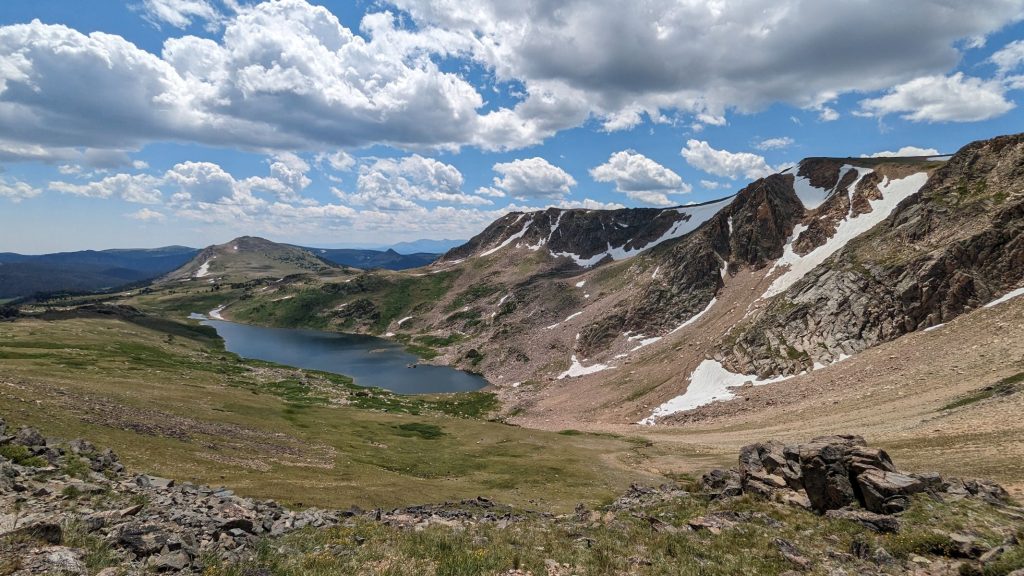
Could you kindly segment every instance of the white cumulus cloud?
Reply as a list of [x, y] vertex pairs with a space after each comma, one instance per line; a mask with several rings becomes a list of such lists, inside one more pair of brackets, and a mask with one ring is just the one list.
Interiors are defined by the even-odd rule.
[[25, 199], [36, 197], [42, 193], [42, 190], [21, 181], [16, 180], [12, 182], [1, 176], [0, 177], [0, 198], [5, 198], [15, 203], [18, 203]]
[[883, 117], [890, 114], [897, 114], [903, 119], [914, 122], [968, 122], [985, 120], [1000, 116], [1014, 108], [1015, 104], [1004, 97], [1005, 87], [1001, 82], [970, 77], [959, 72], [950, 76], [929, 76], [918, 78], [897, 86], [883, 96], [860, 101], [860, 115]]
[[606, 162], [590, 170], [591, 177], [598, 182], [614, 182], [617, 191], [626, 194], [629, 198], [648, 204], [660, 206], [670, 206], [676, 204], [666, 195], [670, 193], [689, 193], [693, 188], [683, 181], [679, 175], [646, 156], [632, 150], [624, 150], [612, 154]]
[[775, 138], [771, 138], [765, 139], [756, 144], [756, 148], [760, 150], [773, 150], [784, 149], [791, 146], [796, 142], [790, 137], [777, 137]]
[[515, 160], [511, 162], [494, 164], [493, 170], [501, 176], [493, 178], [493, 188], [512, 197], [522, 200], [530, 198], [540, 198], [557, 199], [567, 196], [577, 183], [573, 177], [562, 169], [539, 157]]
[[888, 157], [910, 157], [933, 156], [937, 156], [941, 153], [937, 149], [931, 148], [924, 148], [913, 146], [905, 146], [896, 151], [882, 151], [867, 155], [861, 157], [879, 158]]
[[733, 152], [712, 148], [708, 142], [692, 139], [687, 142], [687, 146], [681, 150], [681, 154], [688, 164], [712, 175], [734, 179], [742, 177], [752, 180], [769, 175], [774, 171], [767, 163], [762, 156], [747, 152]]

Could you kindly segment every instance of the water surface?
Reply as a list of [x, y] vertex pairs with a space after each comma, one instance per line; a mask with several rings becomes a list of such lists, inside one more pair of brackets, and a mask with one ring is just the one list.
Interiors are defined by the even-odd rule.
[[378, 387], [402, 394], [461, 392], [477, 390], [489, 384], [484, 378], [445, 366], [417, 365], [419, 358], [408, 352], [398, 343], [370, 336], [295, 329], [270, 328], [210, 319], [200, 315], [191, 315], [192, 319], [200, 319], [202, 324], [215, 328], [224, 341], [227, 350], [245, 358], [256, 359], [302, 368], [318, 370], [351, 376], [359, 386]]

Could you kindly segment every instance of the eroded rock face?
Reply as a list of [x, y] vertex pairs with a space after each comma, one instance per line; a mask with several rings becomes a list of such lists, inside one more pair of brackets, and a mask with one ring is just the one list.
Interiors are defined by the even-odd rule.
[[729, 497], [746, 493], [811, 509], [817, 512], [853, 520], [882, 532], [898, 530], [898, 522], [884, 517], [907, 510], [913, 495], [926, 492], [954, 497], [974, 496], [993, 502], [1004, 502], [1008, 496], [1004, 489], [993, 483], [981, 481], [944, 480], [938, 474], [911, 474], [899, 472], [886, 452], [878, 448], [869, 447], [862, 437], [854, 435], [835, 435], [815, 438], [806, 444], [786, 445], [776, 441], [752, 444], [741, 448], [737, 470], [713, 470], [702, 477], [702, 490], [717, 497]]
[[[980, 306], [1021, 285], [1024, 276], [1024, 134], [969, 144], [933, 173], [921, 190], [901, 203], [886, 221], [852, 241], [774, 300], [761, 316], [737, 328], [718, 356], [729, 371], [766, 377], [809, 371], [815, 362], [826, 364], [911, 332], [943, 323]], [[869, 189], [866, 177], [856, 188], [864, 195]]]

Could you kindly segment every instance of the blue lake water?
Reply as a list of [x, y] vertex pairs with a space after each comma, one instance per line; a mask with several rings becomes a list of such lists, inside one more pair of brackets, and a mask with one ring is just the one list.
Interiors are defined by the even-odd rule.
[[402, 394], [448, 393], [473, 391], [484, 387], [489, 383], [482, 377], [448, 367], [428, 365], [409, 366], [416, 364], [418, 357], [408, 352], [398, 343], [370, 336], [335, 333], [311, 330], [269, 328], [209, 319], [193, 314], [192, 319], [201, 319], [201, 324], [214, 327], [224, 341], [227, 350], [245, 358], [257, 359], [295, 367], [317, 370], [351, 376], [359, 386], [378, 387]]

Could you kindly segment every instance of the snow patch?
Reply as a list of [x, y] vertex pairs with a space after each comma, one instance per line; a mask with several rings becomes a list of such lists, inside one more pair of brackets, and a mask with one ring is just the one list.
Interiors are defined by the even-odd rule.
[[545, 330], [550, 330], [555, 328], [561, 324], [568, 322], [574, 318], [582, 314], [584, 312], [580, 311], [570, 315], [562, 321], [552, 325], [546, 327]]
[[[802, 257], [793, 253], [791, 243], [787, 248], [781, 263], [790, 265], [789, 269], [772, 283], [762, 297], [767, 298], [780, 294], [793, 285], [811, 270], [822, 263], [830, 256], [844, 247], [849, 241], [866, 232], [887, 218], [900, 202], [918, 192], [928, 179], [927, 173], [916, 173], [901, 179], [891, 181], [886, 177], [879, 186], [882, 195], [881, 199], [868, 201], [872, 210], [852, 218], [848, 216], [838, 224], [835, 234], [822, 245]], [[862, 173], [859, 168], [858, 180], [849, 187], [851, 195], [858, 182], [871, 171], [865, 169]], [[793, 241], [798, 236], [794, 232]]]
[[580, 281], [575, 284], [575, 287], [579, 288], [583, 288], [586, 283], [586, 280], [582, 280], [584, 281]]
[[928, 332], [936, 330], [941, 328], [945, 326], [946, 324], [944, 323], [943, 323], [931, 326], [924, 329], [924, 332]]
[[727, 400], [735, 397], [733, 388], [742, 387], [747, 381], [757, 386], [780, 382], [792, 377], [784, 376], [759, 381], [756, 376], [737, 374], [727, 371], [718, 361], [706, 359], [692, 373], [685, 393], [666, 402], [655, 409], [649, 417], [641, 421], [641, 425], [654, 425], [657, 419], [676, 413], [694, 409], [714, 402]]
[[598, 363], [588, 366], [583, 366], [574, 353], [571, 357], [572, 365], [564, 372], [557, 377], [559, 379], [579, 377], [612, 368], [612, 367], [604, 364]]
[[626, 248], [630, 241], [625, 242], [622, 246], [614, 247], [608, 242], [606, 251], [587, 257], [583, 257], [574, 253], [564, 252], [560, 253], [550, 252], [553, 257], [567, 257], [572, 259], [578, 266], [586, 268], [592, 267], [606, 257], [610, 257], [614, 260], [623, 260], [634, 256], [666, 241], [681, 237], [695, 230], [702, 224], [711, 218], [732, 200], [732, 196], [718, 201], [698, 206], [687, 206], [667, 209], [690, 217], [676, 222], [660, 237], [639, 248]]
[[660, 270], [660, 265], [656, 267], [656, 268], [652, 274], [652, 280], [658, 279], [657, 278], [658, 274]]
[[209, 267], [212, 260], [217, 257], [213, 256], [206, 260], [199, 268], [194, 274], [194, 278], [201, 278], [205, 277], [209, 275]]
[[401, 328], [402, 324], [409, 320], [413, 318], [413, 316], [408, 316], [401, 319], [397, 322], [397, 326]]
[[[527, 231], [533, 220], [531, 219], [525, 223], [520, 231], [508, 237], [499, 245], [480, 254], [480, 256], [487, 256], [507, 246], [513, 242], [523, 237]], [[521, 219], [523, 215], [516, 219], [516, 224]]]
[[998, 305], [1017, 297], [1024, 295], [1024, 286], [1008, 293], [1003, 296], [984, 305], [984, 308], [991, 308]]
[[226, 305], [221, 305], [214, 309], [209, 312], [208, 314], [211, 319], [220, 320], [225, 320], [221, 313], [226, 307]]

